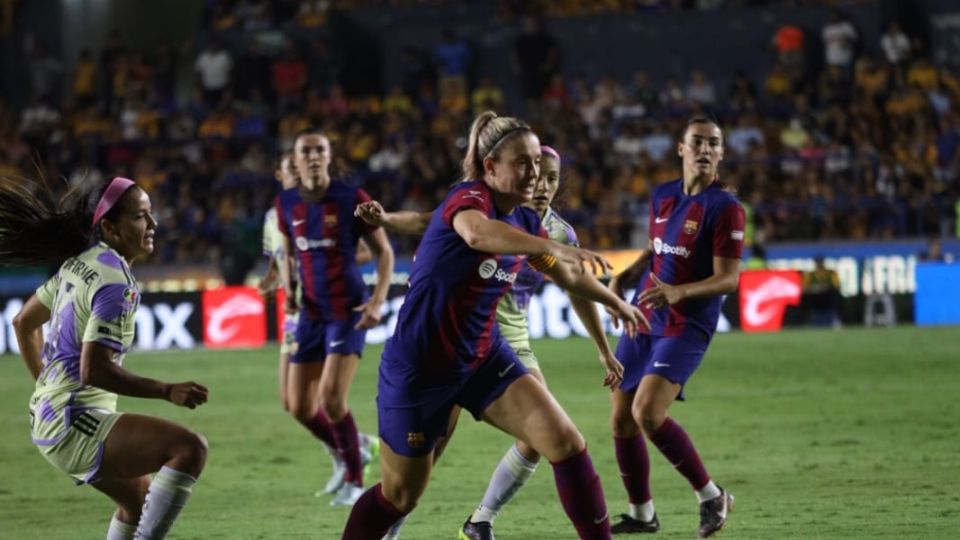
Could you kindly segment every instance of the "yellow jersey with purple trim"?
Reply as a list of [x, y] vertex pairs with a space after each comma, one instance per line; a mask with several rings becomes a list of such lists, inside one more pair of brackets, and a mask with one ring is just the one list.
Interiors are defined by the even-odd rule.
[[114, 362], [120, 366], [134, 339], [135, 313], [140, 301], [139, 288], [125, 260], [113, 249], [101, 242], [65, 262], [54, 276], [37, 289], [36, 298], [50, 310], [51, 318], [42, 349], [42, 367], [30, 403], [33, 438], [36, 444], [43, 446], [56, 444], [67, 432], [78, 415], [89, 409], [116, 411], [117, 394], [82, 383], [80, 375], [80, 357], [83, 344], [91, 341], [112, 349]]

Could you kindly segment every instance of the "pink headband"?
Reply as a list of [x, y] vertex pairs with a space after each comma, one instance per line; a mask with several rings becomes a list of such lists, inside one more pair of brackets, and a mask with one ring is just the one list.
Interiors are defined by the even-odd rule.
[[540, 149], [541, 149], [542, 154], [546, 154], [551, 156], [559, 160], [561, 159], [559, 154], [556, 150], [551, 147], [545, 145], [541, 145]]
[[105, 214], [111, 210], [126, 191], [135, 184], [132, 180], [120, 177], [114, 177], [111, 181], [101, 197], [97, 205], [93, 216], [92, 225], [95, 227]]

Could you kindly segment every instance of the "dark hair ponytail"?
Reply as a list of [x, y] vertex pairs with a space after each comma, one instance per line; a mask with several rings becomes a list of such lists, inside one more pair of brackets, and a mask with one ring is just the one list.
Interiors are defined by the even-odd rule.
[[[4, 177], [0, 176], [0, 266], [36, 266], [59, 265], [65, 260], [84, 251], [99, 237], [99, 228], [92, 223], [94, 212], [109, 182], [96, 182], [86, 179], [81, 180], [57, 201], [53, 192], [44, 180]], [[116, 203], [101, 219], [111, 220], [117, 216], [122, 206]]]

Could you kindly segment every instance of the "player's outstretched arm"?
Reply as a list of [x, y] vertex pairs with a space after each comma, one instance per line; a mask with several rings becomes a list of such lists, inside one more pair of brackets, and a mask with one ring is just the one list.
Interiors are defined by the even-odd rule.
[[[633, 335], [639, 325], [649, 327], [648, 323], [638, 308], [625, 302], [600, 283], [594, 276], [592, 272], [585, 271], [581, 263], [571, 263], [569, 258], [553, 258], [549, 255], [542, 255], [529, 258], [529, 265], [551, 277], [555, 283], [568, 291], [581, 298], [602, 304], [610, 309], [611, 315], [623, 321], [628, 335]], [[578, 248], [555, 244], [564, 250], [573, 250], [592, 253]], [[591, 254], [602, 259], [608, 269], [610, 265], [597, 254]]]
[[50, 319], [50, 310], [40, 302], [36, 295], [32, 295], [13, 319], [12, 324], [19, 347], [21, 356], [35, 381], [43, 368], [41, 355], [43, 343], [42, 325]]
[[386, 212], [378, 201], [368, 201], [358, 205], [355, 210], [355, 216], [372, 225], [383, 227], [392, 233], [411, 235], [423, 235], [432, 217], [432, 212], [425, 213], [406, 211]]
[[83, 342], [80, 358], [80, 377], [83, 384], [94, 386], [117, 394], [134, 397], [164, 399], [178, 405], [193, 408], [206, 402], [208, 395], [208, 389], [196, 382], [168, 383], [135, 375], [113, 362], [114, 350], [98, 342]]
[[630, 286], [637, 283], [650, 263], [652, 254], [652, 250], [649, 245], [648, 248], [641, 251], [636, 260], [619, 274], [615, 274], [611, 279], [608, 286], [617, 296], [623, 298], [623, 292], [625, 287]]

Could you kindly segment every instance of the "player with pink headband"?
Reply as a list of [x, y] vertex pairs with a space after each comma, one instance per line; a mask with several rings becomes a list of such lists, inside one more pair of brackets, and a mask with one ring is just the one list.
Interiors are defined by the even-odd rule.
[[[85, 181], [68, 192], [58, 204], [44, 183], [0, 177], [0, 263], [7, 265], [60, 265], [59, 270], [30, 297], [12, 322], [21, 353], [36, 386], [29, 405], [32, 440], [44, 458], [80, 484], [90, 484], [118, 504], [106, 534], [107, 539], [164, 538], [186, 502], [206, 460], [207, 444], [203, 436], [179, 425], [155, 417], [117, 412], [118, 395], [165, 400], [192, 409], [207, 402], [208, 390], [196, 382], [169, 383], [137, 376], [122, 368], [122, 362], [133, 341], [135, 314], [141, 294], [129, 268], [134, 261], [152, 254], [157, 223], [152, 214], [149, 196], [131, 180], [117, 177], [105, 184]], [[45, 337], [41, 326], [50, 321], [49, 331]]]
[[[493, 521], [502, 508], [528, 480], [537, 468], [540, 456], [530, 445], [518, 439], [508, 450], [497, 465], [481, 503], [462, 526], [459, 535], [460, 540], [485, 540], [493, 538]], [[546, 384], [539, 362], [530, 345], [527, 314], [530, 297], [542, 284], [544, 275], [525, 264], [518, 274], [511, 290], [502, 298], [497, 307], [496, 318], [501, 333], [523, 364], [541, 383]], [[561, 157], [555, 149], [545, 145], [541, 148], [540, 169], [532, 201], [526, 205], [537, 212], [550, 239], [567, 245], [578, 246], [576, 231], [554, 211], [552, 205], [560, 188]], [[570, 294], [571, 306], [578, 315], [597, 346], [600, 361], [609, 374], [604, 384], [615, 386], [620, 380], [622, 368], [605, 336], [598, 311], [593, 302]], [[409, 234], [422, 234], [431, 218], [433, 213], [399, 212], [385, 213], [377, 201], [359, 205], [356, 214], [370, 223], [384, 226], [388, 231]], [[395, 526], [384, 539], [391, 540], [398, 538], [401, 524]]]

